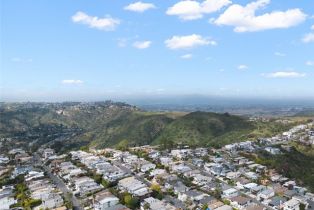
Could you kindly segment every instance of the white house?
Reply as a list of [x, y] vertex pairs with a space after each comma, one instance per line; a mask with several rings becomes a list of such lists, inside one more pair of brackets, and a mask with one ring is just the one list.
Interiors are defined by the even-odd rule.
[[14, 199], [13, 194], [13, 188], [11, 187], [2, 187], [4, 188], [0, 189], [0, 210], [5, 210], [10, 209], [10, 205], [17, 203], [18, 202]]
[[156, 167], [156, 165], [152, 163], [148, 163], [141, 166], [141, 171], [145, 173], [147, 171], [152, 170], [150, 169], [155, 169]]
[[229, 172], [227, 173], [226, 174], [226, 178], [230, 179], [231, 180], [232, 180], [239, 177], [241, 174], [240, 172]]
[[119, 199], [108, 191], [102, 191], [96, 194], [95, 193], [94, 208], [96, 210], [104, 210], [114, 206], [118, 204], [119, 203]]
[[274, 155], [280, 154], [281, 153], [280, 149], [271, 147], [266, 147], [265, 150], [266, 151]]
[[13, 198], [15, 197], [5, 196], [0, 196], [0, 210], [6, 210], [10, 209], [10, 206], [18, 202]]
[[300, 202], [298, 200], [294, 199], [291, 199], [289, 200], [283, 204], [284, 208], [282, 209], [287, 210], [300, 210]]
[[129, 177], [123, 179], [118, 182], [118, 188], [122, 191], [126, 191], [135, 196], [140, 196], [140, 197], [145, 195], [151, 192], [150, 190], [145, 184], [138, 180], [133, 177]]
[[227, 198], [234, 197], [238, 195], [238, 191], [236, 189], [232, 188], [225, 190], [222, 192], [222, 196], [223, 198]]
[[42, 199], [42, 203], [41, 205], [36, 207], [34, 210], [47, 209], [52, 209], [57, 208], [63, 205], [63, 201], [62, 197], [58, 194], [54, 193], [52, 193], [48, 195], [46, 199]]
[[268, 188], [268, 189], [262, 191], [257, 194], [257, 199], [260, 200], [267, 200], [276, 195], [275, 194], [275, 193], [273, 189]]
[[156, 176], [164, 174], [168, 174], [167, 173], [165, 169], [155, 169], [150, 172], [150, 176]]
[[184, 202], [185, 201], [188, 199], [190, 199], [192, 201], [199, 201], [205, 197], [207, 195], [199, 191], [194, 190], [190, 190], [182, 193], [179, 193], [178, 198], [178, 199]]
[[165, 166], [168, 166], [173, 162], [171, 158], [167, 157], [160, 157], [159, 159], [161, 164]]
[[174, 210], [178, 209], [169, 204], [164, 202], [164, 201], [159, 200], [152, 197], [147, 197], [149, 198], [144, 199], [142, 203], [141, 201], [141, 210], [146, 210], [147, 205], [149, 209], [150, 210]]
[[48, 148], [44, 150], [43, 153], [43, 157], [44, 159], [48, 159], [49, 157], [54, 155], [55, 153], [53, 149]]

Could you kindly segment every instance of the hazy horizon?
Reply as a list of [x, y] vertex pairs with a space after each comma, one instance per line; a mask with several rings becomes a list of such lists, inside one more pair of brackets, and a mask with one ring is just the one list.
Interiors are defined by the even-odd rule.
[[110, 100], [116, 102], [124, 102], [132, 105], [141, 106], [156, 106], [160, 105], [171, 106], [195, 106], [199, 105], [204, 106], [241, 106], [245, 107], [252, 106], [260, 106], [287, 107], [291, 106], [302, 107], [314, 107], [314, 99], [304, 98], [295, 99], [291, 98], [256, 98], [234, 97], [210, 96], [200, 95], [194, 94], [196, 95], [190, 95], [154, 96], [148, 96], [118, 97], [120, 96], [112, 97], [107, 97], [91, 99], [87, 100], [79, 99], [73, 100], [69, 99], [61, 100], [0, 100], [1, 103], [53, 103], [76, 102], [84, 102], [88, 103], [106, 101]]

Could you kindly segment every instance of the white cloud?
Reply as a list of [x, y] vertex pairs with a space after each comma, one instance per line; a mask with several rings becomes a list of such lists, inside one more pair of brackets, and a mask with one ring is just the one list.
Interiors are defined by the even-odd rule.
[[168, 15], [174, 15], [179, 17], [180, 19], [185, 20], [193, 20], [202, 18], [204, 14], [207, 14], [215, 12], [232, 3], [230, 0], [207, 0], [200, 2], [193, 0], [184, 0], [178, 2], [168, 9], [166, 13]]
[[168, 39], [165, 41], [166, 47], [167, 47], [173, 50], [178, 49], [187, 49], [196, 47], [200, 46], [209, 45], [216, 45], [217, 43], [211, 39], [209, 38], [205, 38], [200, 35], [194, 34], [190, 35], [184, 36], [173, 36], [172, 38]]
[[311, 30], [314, 30], [314, 25], [312, 25], [311, 28]]
[[279, 72], [275, 72], [266, 74], [263, 74], [261, 75], [269, 78], [298, 78], [306, 76], [306, 74], [305, 73], [301, 73], [293, 71], [277, 71]]
[[66, 80], [62, 80], [62, 84], [81, 84], [84, 82], [80, 80], [68, 79]]
[[74, 23], [78, 23], [82, 24], [87, 25], [91, 28], [95, 28], [101, 30], [107, 31], [111, 31], [115, 29], [117, 25], [119, 25], [121, 20], [113, 18], [109, 16], [102, 18], [100, 18], [96, 16], [90, 16], [83, 12], [79, 11], [77, 13], [72, 16], [72, 20]]
[[185, 54], [180, 57], [183, 59], [190, 59], [194, 56], [191, 54]]
[[304, 36], [302, 39], [303, 42], [306, 43], [314, 42], [314, 33], [309, 33], [305, 35]]
[[145, 2], [137, 1], [139, 2], [132, 3], [125, 7], [123, 8], [126, 10], [136, 12], [142, 13], [143, 12], [150, 9], [154, 9], [157, 7], [154, 4], [150, 3], [143, 3]]
[[306, 65], [310, 66], [314, 66], [314, 61], [308, 61], [307, 60]]
[[217, 25], [223, 25], [234, 26], [234, 32], [251, 32], [272, 29], [287, 28], [298, 25], [306, 19], [307, 15], [302, 12], [299, 8], [291, 9], [284, 11], [273, 11], [269, 13], [265, 13], [257, 16], [255, 14], [257, 10], [263, 8], [270, 3], [270, 0], [258, 0], [245, 5], [247, 6], [242, 6], [238, 4], [233, 4], [220, 15], [214, 22]]
[[33, 60], [30, 58], [26, 58], [28, 59], [17, 57], [13, 57], [15, 58], [11, 58], [12, 63], [13, 62], [20, 63], [31, 63]]
[[149, 48], [152, 42], [150, 41], [137, 41], [133, 43], [133, 46], [138, 49], [144, 49]]
[[239, 71], [240, 70], [244, 70], [248, 69], [248, 66], [243, 64], [242, 64], [237, 67]]
[[284, 57], [286, 56], [286, 54], [281, 52], [275, 52], [274, 54], [275, 56]]

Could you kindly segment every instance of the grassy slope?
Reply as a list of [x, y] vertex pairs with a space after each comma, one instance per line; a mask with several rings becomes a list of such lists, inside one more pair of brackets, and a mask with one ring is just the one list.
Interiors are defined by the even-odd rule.
[[285, 152], [280, 155], [272, 155], [264, 151], [258, 153], [256, 158], [254, 158], [257, 163], [263, 164], [275, 169], [286, 177], [294, 179], [300, 184], [303, 185], [308, 186], [311, 191], [314, 191], [314, 159], [313, 148], [305, 147], [298, 145], [293, 150], [289, 152]]
[[[0, 112], [0, 133], [4, 135], [16, 132], [31, 130], [35, 127], [41, 127], [44, 125], [57, 125], [61, 124], [67, 127], [78, 127], [82, 129], [83, 134], [72, 138], [58, 147], [75, 148], [89, 144], [96, 147], [115, 146], [124, 140], [128, 141], [129, 145], [159, 144], [165, 141], [172, 141], [175, 143], [184, 143], [192, 145], [211, 146], [219, 146], [233, 142], [246, 140], [264, 136], [269, 136], [287, 130], [288, 126], [283, 126], [277, 123], [251, 123], [240, 117], [227, 114], [220, 114], [204, 112], [182, 113], [165, 113], [143, 112], [135, 109], [116, 106], [98, 107], [91, 106], [83, 109], [73, 109], [65, 106], [63, 115], [57, 114], [56, 110], [48, 108], [42, 109], [21, 109], [14, 111]], [[59, 128], [54, 128], [56, 133]]]
[[151, 114], [136, 112], [137, 113], [132, 113], [126, 116], [121, 116], [111, 121], [103, 128], [95, 130], [96, 135], [95, 139], [91, 144], [99, 147], [116, 145], [120, 142], [124, 140], [128, 140], [129, 145], [141, 145], [150, 144], [153, 140], [159, 136], [161, 132], [169, 123], [174, 120], [162, 114]]
[[[165, 141], [171, 140], [177, 143], [184, 143], [194, 145], [208, 145], [224, 143], [229, 143], [233, 141], [237, 141], [239, 139], [233, 139], [233, 137], [238, 137], [245, 133], [248, 133], [254, 129], [254, 127], [244, 119], [240, 117], [227, 114], [221, 114], [202, 112], [194, 112], [177, 119], [167, 126], [157, 139], [152, 143], [156, 144], [161, 143]], [[222, 140], [222, 142], [218, 141]]]

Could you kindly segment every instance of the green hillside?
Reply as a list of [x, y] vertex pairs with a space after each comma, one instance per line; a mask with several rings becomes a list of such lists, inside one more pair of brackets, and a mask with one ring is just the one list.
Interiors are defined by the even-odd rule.
[[[265, 151], [261, 151], [256, 154], [252, 155], [252, 154], [246, 156], [258, 163], [262, 164], [275, 169], [282, 174], [287, 177], [296, 180], [298, 184], [304, 185], [308, 186], [310, 190], [314, 191], [314, 161], [313, 148], [305, 147], [301, 145], [297, 145], [288, 152], [283, 150], [283, 154], [276, 155], [272, 155]], [[309, 150], [310, 152], [306, 151], [304, 150]]]
[[253, 131], [254, 126], [243, 118], [237, 116], [233, 116], [228, 114], [222, 114], [203, 112], [193, 112], [182, 117], [177, 119], [168, 125], [160, 135], [153, 143], [158, 144], [163, 143], [167, 141], [172, 141], [175, 143], [179, 143], [193, 145], [221, 145], [232, 142], [239, 141], [242, 135], [246, 135]]
[[94, 130], [95, 135], [96, 134], [95, 138], [91, 144], [99, 147], [116, 145], [123, 140], [127, 140], [129, 145], [135, 146], [136, 145], [142, 145], [149, 144], [157, 138], [167, 125], [174, 120], [162, 114], [153, 114], [147, 115], [146, 113], [136, 112], [124, 116], [120, 116], [106, 124], [104, 128]]
[[11, 104], [0, 107], [0, 137], [13, 137], [18, 141], [27, 145], [31, 142], [35, 149], [43, 144], [47, 144], [55, 148], [60, 152], [87, 145], [91, 147], [101, 148], [104, 147], [113, 147], [122, 144], [128, 146], [144, 145], [149, 144], [161, 144], [168, 147], [178, 144], [187, 144], [193, 146], [219, 146], [231, 143], [250, 139], [253, 140], [259, 137], [271, 136], [289, 129], [293, 125], [284, 125], [275, 121], [265, 122], [250, 122], [246, 119], [238, 116], [205, 112], [180, 113], [170, 112], [163, 112], [159, 113], [142, 111], [135, 107], [124, 103], [104, 102], [97, 103], [84, 103], [38, 104]]

